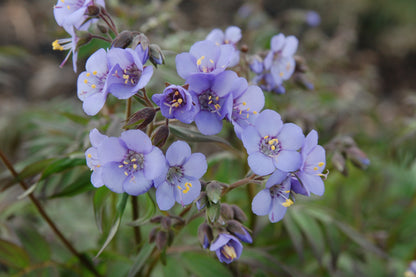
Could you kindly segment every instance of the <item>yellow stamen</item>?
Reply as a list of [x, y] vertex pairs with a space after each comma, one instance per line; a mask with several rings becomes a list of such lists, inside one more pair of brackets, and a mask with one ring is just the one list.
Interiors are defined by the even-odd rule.
[[266, 139], [270, 136], [265, 136], [264, 139]]
[[128, 163], [127, 161], [123, 161], [123, 162], [126, 166]]
[[271, 147], [271, 150], [275, 150], [276, 148], [273, 144]]
[[65, 49], [59, 44], [58, 40], [56, 40], [52, 42], [53, 51], [54, 50], [58, 50], [62, 51]]
[[218, 95], [215, 99], [217, 102], [219, 99]]
[[290, 193], [290, 190], [286, 190], [288, 191], [284, 191], [284, 193]]
[[207, 99], [211, 100], [212, 98], [212, 96], [208, 96], [210, 97]]
[[88, 80], [86, 79], [84, 79], [84, 83], [87, 84], [88, 82]]
[[133, 164], [133, 169], [137, 169], [138, 165], [137, 164]]
[[95, 86], [97, 85], [93, 84], [92, 83], [91, 88], [95, 89], [97, 87]]
[[213, 101], [211, 99], [208, 103], [208, 104], [212, 104]]
[[179, 92], [177, 91], [176, 90], [174, 94], [175, 96], [179, 95]]
[[179, 185], [176, 187], [180, 190], [182, 190], [182, 189]]
[[203, 59], [205, 59], [205, 56], [201, 56], [197, 61], [197, 64], [198, 66], [201, 65]]
[[282, 202], [282, 206], [287, 207], [288, 207], [294, 204], [294, 202], [290, 199], [286, 199], [286, 200], [283, 204]]
[[318, 165], [320, 167], [322, 167], [324, 164], [324, 162], [319, 162]]
[[87, 74], [86, 72], [86, 77], [88, 77], [92, 74], [88, 72]]
[[98, 168], [102, 165], [96, 165], [96, 168]]
[[208, 60], [213, 64], [214, 64], [214, 61], [211, 59]]
[[134, 158], [130, 160], [132, 161], [130, 162], [133, 162], [138, 161], [136, 160], [138, 159]]
[[244, 107], [246, 105], [248, 104], [245, 102], [242, 103]]
[[92, 73], [93, 75], [97, 75], [97, 71], [93, 71]]
[[257, 114], [257, 111], [253, 111], [253, 114]]
[[68, 11], [70, 8], [70, 6], [68, 4], [67, 7]]
[[246, 111], [248, 112], [250, 109], [251, 108], [247, 108]]
[[279, 73], [280, 77], [283, 77], [284, 73], [282, 72]]
[[232, 246], [226, 245], [222, 247], [221, 252], [227, 259], [232, 259], [232, 260], [236, 258], [237, 256], [237, 255], [234, 248]]
[[313, 170], [316, 170], [314, 171], [318, 170], [318, 167], [314, 167]]
[[90, 158], [93, 156], [90, 154], [88, 154], [87, 157]]
[[117, 166], [120, 168], [121, 168], [124, 166], [122, 165]]
[[178, 103], [181, 104], [182, 104], [183, 100], [182, 99], [178, 99]]
[[242, 114], [242, 110], [240, 110], [239, 112], [240, 116]]
[[127, 176], [128, 176], [128, 174], [125, 170], [124, 174]]

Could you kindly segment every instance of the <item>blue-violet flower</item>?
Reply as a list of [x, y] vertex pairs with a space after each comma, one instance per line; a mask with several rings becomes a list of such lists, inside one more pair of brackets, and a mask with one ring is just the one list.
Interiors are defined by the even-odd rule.
[[207, 35], [206, 40], [209, 40], [214, 42], [218, 45], [229, 44], [233, 46], [235, 50], [233, 54], [233, 57], [229, 65], [231, 67], [237, 65], [239, 61], [239, 52], [237, 49], [236, 45], [240, 40], [242, 36], [241, 31], [241, 29], [235, 26], [229, 26], [225, 31], [225, 32], [219, 29], [215, 29], [213, 30]]
[[215, 241], [211, 243], [210, 251], [215, 251], [218, 258], [220, 262], [224, 262], [228, 264], [239, 258], [242, 252], [243, 247], [240, 241], [235, 237], [229, 234], [225, 233], [220, 233]]

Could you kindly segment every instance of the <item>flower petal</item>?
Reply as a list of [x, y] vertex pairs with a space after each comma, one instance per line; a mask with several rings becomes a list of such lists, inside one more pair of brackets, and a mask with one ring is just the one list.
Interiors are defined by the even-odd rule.
[[121, 134], [120, 139], [124, 142], [128, 149], [130, 149], [138, 153], [146, 154], [152, 151], [152, 147], [153, 147], [150, 139], [145, 133], [139, 130], [128, 130], [126, 131], [125, 131]]
[[274, 165], [279, 169], [283, 171], [290, 172], [292, 172], [298, 170], [301, 164], [301, 158], [300, 153], [296, 151], [286, 150], [282, 150], [274, 159]]
[[82, 106], [84, 111], [86, 114], [91, 116], [95, 115], [101, 110], [105, 103], [107, 98], [107, 93], [96, 93], [91, 95], [85, 99]]
[[199, 180], [197, 179], [192, 178], [184, 177], [179, 185], [181, 188], [180, 190], [177, 186], [175, 189], [176, 190], [175, 197], [176, 202], [177, 202], [183, 206], [187, 205], [191, 203], [196, 199], [197, 199], [200, 194], [201, 190], [201, 185]]
[[211, 83], [214, 76], [202, 73], [195, 73], [197, 74], [192, 74], [186, 81], [189, 85], [189, 92], [198, 95], [207, 90], [211, 87]]
[[269, 215], [269, 220], [273, 223], [280, 221], [284, 216], [286, 212], [287, 208], [282, 205], [283, 201], [282, 201], [279, 199], [273, 199], [272, 204], [272, 206]]
[[253, 199], [252, 204], [252, 209], [253, 213], [257, 215], [262, 216], [269, 214], [271, 208], [271, 204], [272, 200], [269, 189], [264, 189], [259, 192]]
[[136, 89], [137, 91], [143, 88], [147, 85], [151, 78], [153, 73], [153, 67], [151, 66], [145, 66], [143, 70], [140, 78], [139, 81], [135, 87], [135, 91]]
[[123, 187], [124, 180], [127, 178], [122, 168], [118, 168], [119, 164], [118, 162], [111, 162], [104, 165], [102, 171], [102, 177], [104, 181], [105, 186], [114, 192], [118, 193], [122, 193], [124, 192]]
[[226, 96], [230, 92], [233, 87], [234, 83], [237, 79], [238, 78], [237, 74], [233, 71], [227, 70], [217, 75], [214, 80], [211, 89], [213, 91], [220, 97], [222, 97]]
[[166, 165], [166, 161], [165, 157], [160, 149], [156, 147], [153, 147], [153, 150], [149, 153], [144, 155], [144, 165], [143, 172], [144, 170], [144, 175], [147, 179], [152, 180], [158, 177], [164, 173]]
[[323, 195], [325, 190], [324, 183], [321, 177], [317, 175], [315, 175], [307, 174], [303, 172], [299, 172], [298, 175], [299, 178], [303, 184], [304, 187], [316, 195], [321, 196]]
[[105, 139], [104, 139], [100, 145], [98, 147], [98, 157], [102, 164], [104, 164], [108, 162], [121, 162], [124, 158], [125, 154], [127, 153], [127, 149], [121, 143], [119, 139], [119, 138], [114, 137], [110, 137]]
[[261, 137], [268, 136], [277, 136], [283, 125], [283, 123], [281, 119], [281, 116], [276, 112], [272, 110], [265, 110], [260, 113], [260, 114], [255, 121], [255, 126], [259, 133]]
[[196, 115], [195, 120], [195, 122], [200, 132], [205, 135], [214, 135], [220, 132], [223, 124], [221, 120], [219, 120], [216, 114], [209, 112], [205, 111], [201, 111]]
[[243, 130], [242, 135], [242, 140], [245, 147], [249, 155], [255, 152], [259, 151], [259, 145], [261, 138], [257, 131], [257, 129], [252, 126], [248, 126]]
[[280, 185], [288, 176], [288, 172], [282, 171], [278, 169], [277, 168], [269, 178], [266, 183], [266, 188], [269, 188], [275, 185]]
[[160, 210], [168, 210], [173, 207], [175, 203], [174, 190], [175, 188], [171, 185], [166, 182], [164, 182], [160, 185], [159, 185], [156, 191], [156, 201], [158, 205]]
[[173, 143], [172, 143], [170, 147], [167, 149], [166, 154], [166, 159], [169, 165], [172, 166], [179, 166], [183, 165], [187, 158], [188, 159], [191, 155], [191, 149], [189, 145], [186, 142], [182, 141], [177, 141]]
[[147, 192], [150, 189], [152, 185], [152, 181], [146, 178], [145, 177], [142, 171], [138, 171], [124, 179], [123, 188], [126, 193], [136, 196]]
[[183, 78], [183, 79], [187, 79], [192, 73], [198, 72], [196, 61], [196, 58], [194, 57], [189, 53], [182, 53], [177, 55], [175, 59], [177, 72], [179, 76]]
[[108, 136], [102, 134], [95, 128], [91, 130], [89, 134], [89, 138], [92, 146], [94, 147], [98, 147], [99, 144], [106, 138], [108, 138]]
[[273, 163], [273, 159], [259, 152], [254, 152], [248, 156], [248, 163], [251, 169], [254, 173], [258, 175], [263, 176], [270, 174], [276, 169]]
[[295, 124], [291, 123], [285, 123], [282, 128], [278, 136], [277, 137], [283, 149], [288, 150], [297, 150], [303, 145], [305, 136], [304, 138], [303, 132], [301, 128]]
[[86, 63], [86, 69], [88, 72], [92, 72], [96, 71], [98, 76], [105, 74], [107, 74], [108, 70], [107, 57], [107, 52], [102, 48], [100, 48], [100, 49], [93, 53], [88, 59]]
[[207, 163], [205, 155], [201, 153], [193, 153], [189, 158], [183, 165], [183, 171], [184, 175], [198, 179], [199, 179], [206, 173], [207, 169]]

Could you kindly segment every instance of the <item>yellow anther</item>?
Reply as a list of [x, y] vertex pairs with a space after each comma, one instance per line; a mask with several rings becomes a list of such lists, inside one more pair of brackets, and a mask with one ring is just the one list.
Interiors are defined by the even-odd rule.
[[264, 139], [266, 139], [270, 136], [265, 136]]
[[97, 71], [93, 71], [92, 73], [93, 75], [97, 75]]
[[180, 104], [184, 101], [180, 98], [178, 100], [179, 105]]
[[240, 116], [242, 114], [242, 110], [240, 110], [239, 112]]
[[290, 190], [286, 190], [288, 191], [284, 191], [284, 193], [290, 193]]
[[180, 190], [182, 190], [182, 189], [179, 185], [176, 187]]
[[68, 11], [70, 8], [70, 6], [68, 4], [67, 7]]
[[127, 161], [123, 161], [123, 162], [126, 166], [128, 163]]
[[177, 91], [176, 90], [174, 94], [175, 96], [179, 95], [179, 92]]
[[138, 165], [137, 164], [133, 164], [133, 169], [137, 169], [138, 167]]
[[224, 42], [225, 44], [229, 44], [229, 40], [225, 40]]
[[257, 111], [253, 111], [253, 114], [257, 114]]
[[121, 168], [124, 166], [122, 165], [117, 166], [120, 168]]
[[99, 165], [96, 165], [96, 168], [98, 168], [102, 165], [97, 164]]
[[237, 255], [234, 248], [232, 246], [226, 245], [222, 247], [221, 252], [227, 259], [231, 259], [232, 260], [236, 258], [237, 256]]
[[269, 143], [267, 144], [272, 145], [274, 142], [274, 140], [271, 140], [267, 142]]
[[178, 100], [175, 99], [173, 99], [172, 102], [174, 103]]
[[294, 202], [290, 199], [286, 199], [286, 200], [283, 204], [282, 202], [282, 206], [287, 207], [288, 207], [294, 204]]
[[97, 87], [95, 86], [97, 85], [93, 84], [92, 83], [91, 88], [95, 89]]
[[123, 74], [123, 79], [128, 80], [129, 79], [129, 75], [125, 74]]
[[86, 79], [84, 79], [84, 83], [87, 84], [88, 82], [88, 80]]
[[88, 72], [87, 74], [86, 72], [86, 77], [88, 77], [92, 74]]
[[242, 103], [244, 107], [245, 106], [248, 104], [245, 102]]
[[220, 44], [218, 42], [214, 43], [218, 46], [220, 46]]
[[249, 118], [249, 114], [248, 112], [246, 117]]
[[58, 40], [56, 40], [52, 42], [53, 51], [54, 50], [58, 50], [62, 51], [65, 49], [60, 45]]
[[136, 160], [138, 159], [134, 158], [130, 160], [132, 161], [130, 162], [133, 162], [138, 161]]
[[250, 109], [251, 108], [247, 108], [246, 111], [248, 112]]
[[217, 102], [219, 99], [218, 95], [215, 99]]
[[61, 0], [62, 3], [65, 3], [65, 0]]
[[124, 173], [127, 177], [128, 176], [128, 172], [124, 171]]
[[276, 148], [273, 144], [271, 147], [271, 150], [275, 150]]
[[318, 170], [318, 167], [314, 167], [313, 170], [316, 170], [314, 171]]
[[211, 59], [208, 60], [213, 64], [214, 64], [214, 61]]
[[322, 167], [324, 164], [324, 162], [319, 162], [318, 165], [320, 167]]
[[280, 72], [279, 75], [281, 77], [283, 77], [284, 73], [282, 72]]
[[205, 59], [205, 56], [201, 56], [197, 61], [197, 64], [198, 66], [201, 65], [203, 59]]
[[88, 154], [87, 157], [90, 158], [93, 156], [90, 154]]
[[212, 96], [209, 96], [208, 99], [211, 100], [212, 98]]
[[184, 186], [188, 187], [192, 187], [192, 184], [188, 182], [184, 184], [186, 185]]
[[208, 103], [208, 104], [212, 104], [213, 101], [211, 99]]

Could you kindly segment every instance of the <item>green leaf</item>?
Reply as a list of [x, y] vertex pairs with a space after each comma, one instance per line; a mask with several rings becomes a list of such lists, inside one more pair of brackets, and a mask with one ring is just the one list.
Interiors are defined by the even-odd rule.
[[[147, 207], [146, 213], [143, 216], [136, 220], [132, 222], [128, 223], [128, 225], [133, 226], [140, 226], [147, 223], [150, 219], [155, 214], [156, 210], [156, 206], [153, 200], [149, 194], [150, 193], [148, 193], [138, 196], [139, 197], [139, 201], [142, 202], [146, 201], [146, 203], [145, 207]], [[140, 198], [145, 198], [145, 200], [143, 199]]]
[[220, 137], [216, 136], [210, 136], [204, 135], [199, 132], [191, 130], [188, 128], [173, 125], [169, 125], [169, 126], [171, 133], [178, 137], [187, 141], [194, 142], [214, 142], [227, 145], [228, 146], [230, 146], [230, 143], [226, 140]]
[[293, 211], [292, 210], [291, 214], [294, 220], [298, 225], [302, 231], [312, 248], [312, 250], [316, 258], [321, 262], [325, 251], [325, 242], [322, 230], [316, 220], [308, 215], [303, 213], [301, 210], [297, 209]]
[[91, 184], [90, 177], [91, 179], [91, 172], [89, 171], [85, 171], [73, 182], [70, 184], [66, 186], [60, 191], [50, 196], [50, 198], [66, 197], [71, 196], [77, 195], [94, 189], [94, 188]]
[[0, 264], [2, 264], [6, 266], [7, 267], [19, 268], [24, 268], [28, 266], [30, 262], [30, 260], [28, 254], [24, 249], [17, 245], [11, 242], [1, 239], [0, 240]]
[[139, 253], [136, 258], [135, 257], [134, 263], [130, 270], [128, 274], [128, 277], [131, 277], [136, 276], [137, 272], [138, 274], [142, 268], [147, 261], [152, 252], [155, 247], [154, 243], [150, 244], [145, 243], [142, 247]]
[[121, 222], [122, 216], [124, 212], [127, 202], [129, 195], [125, 193], [123, 194], [122, 194], [117, 205], [116, 210], [117, 211], [116, 216], [105, 242], [95, 257], [96, 258], [101, 254], [111, 241], [114, 237], [117, 232]]
[[26, 178], [31, 177], [42, 172], [46, 168], [54, 161], [57, 159], [55, 158], [51, 158], [49, 159], [41, 160], [30, 164], [25, 167], [19, 174], [17, 178], [17, 180], [22, 180]]
[[194, 275], [201, 277], [206, 277], [219, 276], [223, 277], [232, 276], [232, 273], [221, 263], [217, 260], [206, 254], [197, 253], [193, 252], [189, 252], [182, 254], [182, 258], [181, 260], [185, 267]]
[[67, 112], [61, 112], [60, 115], [62, 115], [67, 118], [74, 122], [79, 124], [85, 126], [89, 123], [89, 119], [83, 116], [82, 116], [75, 114]]
[[162, 267], [163, 271], [165, 277], [176, 276], [188, 276], [188, 275], [184, 267], [180, 266], [177, 265], [183, 261], [180, 261], [176, 258], [172, 256], [168, 255], [166, 258], [166, 265]]
[[17, 234], [22, 244], [24, 249], [26, 250], [30, 257], [32, 261], [37, 263], [44, 262], [50, 259], [51, 255], [51, 251], [48, 243], [32, 226], [28, 227], [17, 230]]
[[283, 223], [286, 230], [289, 236], [298, 255], [301, 261], [303, 261], [303, 238], [301, 232], [298, 227], [293, 220], [291, 213], [288, 213], [283, 219]]
[[102, 219], [105, 208], [105, 201], [110, 194], [110, 190], [104, 186], [97, 189], [96, 188], [93, 198], [93, 203], [94, 213], [96, 224], [100, 232], [102, 232]]
[[42, 180], [51, 175], [55, 173], [61, 172], [70, 168], [83, 165], [87, 165], [85, 159], [78, 158], [72, 159], [66, 157], [53, 162], [43, 171], [41, 179]]

